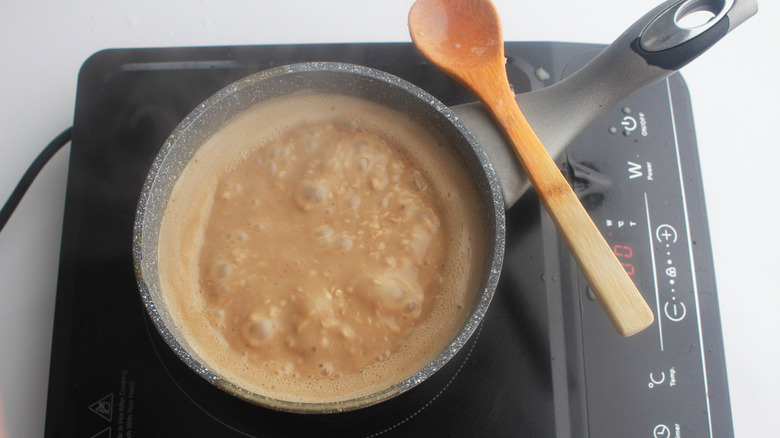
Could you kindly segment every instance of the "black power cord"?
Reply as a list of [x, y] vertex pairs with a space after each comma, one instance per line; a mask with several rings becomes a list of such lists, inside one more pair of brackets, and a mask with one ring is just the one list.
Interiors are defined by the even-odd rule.
[[0, 230], [1, 232], [25, 194], [41, 170], [56, 153], [64, 146], [71, 141], [72, 135], [72, 127], [69, 127], [50, 142], [29, 167], [5, 203], [0, 211]]

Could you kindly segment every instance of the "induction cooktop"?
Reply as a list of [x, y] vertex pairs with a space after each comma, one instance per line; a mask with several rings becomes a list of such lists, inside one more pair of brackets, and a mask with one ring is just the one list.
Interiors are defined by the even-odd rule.
[[[507, 212], [507, 248], [498, 291], [479, 329], [461, 351], [435, 375], [408, 392], [380, 404], [352, 412], [322, 415], [289, 414], [259, 407], [224, 393], [195, 374], [169, 349], [146, 316], [136, 285], [131, 252], [135, 208], [148, 169], [170, 131], [199, 103], [232, 81], [270, 67], [302, 61], [342, 61], [378, 68], [416, 84], [450, 106], [477, 100], [474, 96], [433, 67], [408, 43], [124, 49], [100, 51], [85, 62], [79, 77], [68, 181], [54, 327], [45, 437], [167, 437], [171, 436], [270, 437], [518, 436], [541, 437], [692, 437], [733, 436], [715, 281], [690, 101], [683, 79], [676, 74], [628, 97], [585, 131], [557, 162], [656, 315], [654, 326], [628, 339], [616, 335], [532, 190]], [[575, 70], [604, 47], [597, 45], [507, 42], [508, 74], [516, 93], [547, 87]]]

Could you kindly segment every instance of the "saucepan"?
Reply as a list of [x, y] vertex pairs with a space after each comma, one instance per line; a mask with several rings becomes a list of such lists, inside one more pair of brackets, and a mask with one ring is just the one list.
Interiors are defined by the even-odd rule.
[[[200, 376], [221, 389], [250, 402], [278, 410], [302, 413], [324, 413], [350, 410], [366, 407], [403, 393], [428, 378], [450, 360], [466, 342], [482, 320], [494, 294], [502, 267], [505, 235], [504, 212], [531, 186], [499, 130], [483, 107], [476, 103], [449, 108], [416, 86], [384, 72], [352, 64], [317, 62], [283, 66], [260, 72], [235, 82], [218, 92], [195, 109], [179, 124], [161, 148], [149, 172], [140, 197], [135, 221], [133, 255], [140, 295], [152, 322], [172, 350]], [[399, 111], [434, 131], [446, 142], [479, 195], [481, 205], [468, 208], [479, 208], [486, 229], [475, 295], [468, 304], [462, 321], [441, 350], [432, 352], [430, 360], [395, 381], [361, 395], [338, 400], [302, 401], [273, 396], [249, 389], [226, 376], [206, 361], [183, 334], [167, 303], [159, 272], [158, 246], [161, 226], [169, 199], [182, 173], [205, 142], [231, 119], [253, 107], [304, 90], [313, 90], [365, 99]], [[650, 11], [589, 63], [571, 76], [552, 86], [517, 96], [517, 101], [537, 135], [553, 157], [559, 156], [582, 130], [631, 93], [672, 73], [699, 55], [757, 11], [755, 0], [670, 0]], [[695, 27], [684, 27], [679, 24], [684, 16], [701, 11], [711, 13], [712, 19]]]

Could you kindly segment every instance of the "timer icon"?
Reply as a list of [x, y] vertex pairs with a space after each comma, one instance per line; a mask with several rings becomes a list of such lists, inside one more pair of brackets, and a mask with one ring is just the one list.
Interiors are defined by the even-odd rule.
[[659, 424], [654, 428], [653, 433], [653, 437], [656, 438], [670, 438], [671, 436], [671, 429], [667, 426], [664, 424]]

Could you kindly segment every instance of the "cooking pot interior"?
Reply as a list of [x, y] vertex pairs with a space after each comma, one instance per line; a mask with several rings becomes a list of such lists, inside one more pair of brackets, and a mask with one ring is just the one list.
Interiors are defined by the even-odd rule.
[[[501, 268], [504, 244], [504, 205], [497, 179], [485, 154], [465, 127], [448, 108], [422, 90], [394, 76], [365, 67], [336, 63], [308, 63], [275, 68], [252, 75], [227, 86], [196, 108], [182, 121], [162, 147], [152, 166], [142, 191], [136, 215], [133, 246], [136, 275], [143, 302], [154, 324], [166, 342], [187, 365], [212, 384], [252, 402], [278, 409], [296, 412], [329, 412], [353, 409], [373, 404], [407, 390], [424, 380], [453, 357], [478, 326], [492, 298]], [[477, 298], [464, 325], [447, 348], [432, 362], [413, 376], [378, 394], [337, 404], [304, 405], [271, 399], [242, 389], [220, 377], [203, 364], [180, 334], [166, 309], [159, 282], [157, 252], [158, 237], [167, 201], [179, 176], [195, 152], [213, 133], [234, 116], [255, 105], [300, 90], [312, 90], [349, 95], [377, 102], [400, 111], [440, 132], [461, 160], [483, 201], [485, 221], [488, 226], [483, 276]]]

